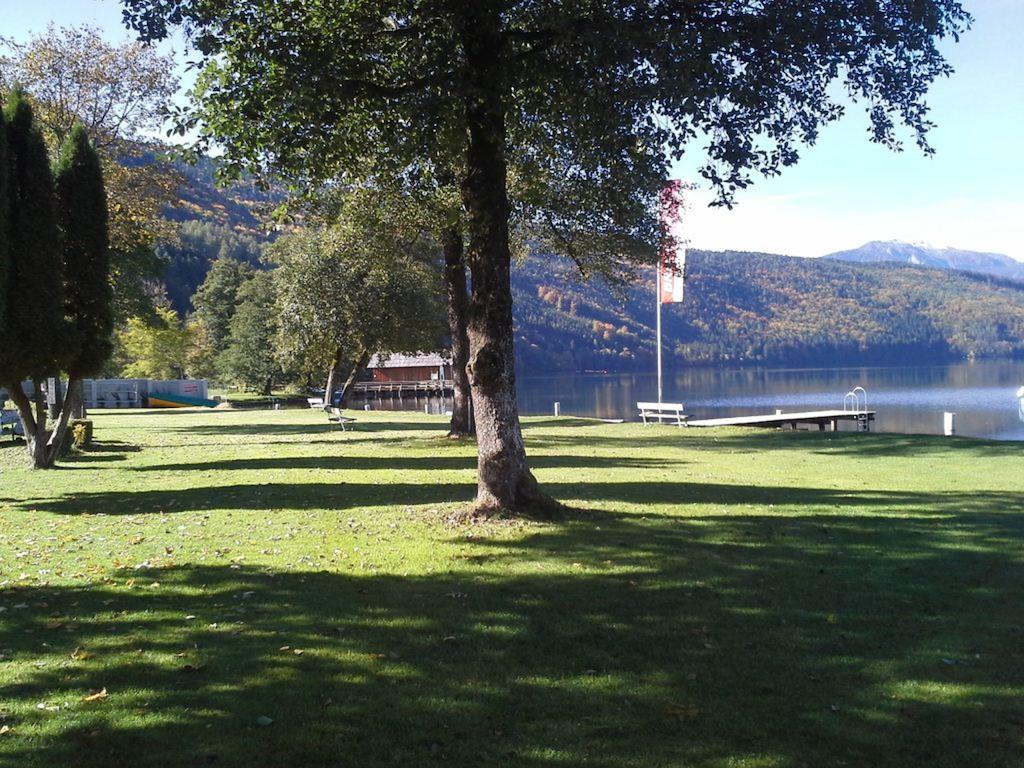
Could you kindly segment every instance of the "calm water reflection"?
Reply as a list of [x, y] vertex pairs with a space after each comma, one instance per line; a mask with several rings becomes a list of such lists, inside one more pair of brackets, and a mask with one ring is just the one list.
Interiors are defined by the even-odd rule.
[[[957, 412], [959, 434], [1010, 440], [1024, 440], [1024, 424], [1016, 391], [1024, 382], [1024, 362], [1006, 361], [922, 367], [790, 369], [782, 368], [691, 368], [665, 376], [665, 401], [684, 402], [687, 412], [698, 418], [772, 413], [775, 409], [798, 410], [842, 408], [843, 395], [858, 384], [867, 390], [870, 408], [879, 412], [873, 430], [891, 432], [941, 434], [943, 411]], [[519, 383], [520, 405], [523, 414], [552, 413], [553, 401], [560, 401], [563, 414], [594, 416], [602, 418], [634, 418], [636, 400], [656, 400], [655, 375], [628, 375], [574, 375], [522, 378]]]
[[[1007, 440], [1024, 440], [1024, 410], [1015, 393], [1024, 382], [1024, 362], [994, 361], [925, 367], [873, 368], [869, 367], [801, 369], [785, 368], [690, 368], [666, 375], [665, 401], [685, 403], [686, 411], [697, 418], [772, 413], [778, 408], [788, 411], [841, 408], [844, 394], [859, 385], [867, 389], [870, 408], [878, 412], [873, 430], [886, 432], [941, 434], [945, 410], [958, 413], [958, 434]], [[562, 414], [615, 419], [635, 419], [637, 400], [656, 400], [656, 383], [654, 374], [617, 374], [595, 375], [568, 374], [540, 377], [520, 377], [518, 381], [520, 411], [525, 415], [552, 414], [554, 401], [560, 401]], [[436, 399], [373, 400], [374, 409], [428, 410], [436, 414], [451, 406]]]

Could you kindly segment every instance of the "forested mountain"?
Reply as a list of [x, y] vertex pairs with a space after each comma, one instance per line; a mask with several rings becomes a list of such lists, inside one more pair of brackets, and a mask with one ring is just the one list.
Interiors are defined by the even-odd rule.
[[[1018, 263], [1004, 264], [998, 255], [878, 242], [824, 259], [805, 259], [757, 253], [689, 251], [685, 302], [664, 307], [663, 321], [666, 362], [819, 364], [932, 362], [999, 356], [1024, 356], [1024, 282], [1005, 279]], [[523, 372], [651, 369], [654, 363], [654, 305], [652, 268], [643, 270], [634, 285], [615, 291], [598, 281], [583, 282], [574, 264], [559, 259], [535, 256], [516, 265], [513, 271], [518, 359]], [[220, 190], [214, 183], [212, 160], [178, 168], [184, 179], [178, 202], [167, 211], [167, 217], [180, 223], [178, 242], [162, 246], [167, 294], [180, 314], [191, 310], [191, 297], [214, 259], [223, 254], [256, 266], [272, 233], [265, 225], [268, 211], [284, 198], [280, 190], [263, 191], [248, 182]], [[976, 274], [987, 270], [1001, 277]], [[918, 262], [946, 270], [916, 266]]]
[[825, 258], [858, 263], [887, 262], [898, 262], [911, 265], [975, 272], [1024, 281], [1024, 264], [1003, 254], [982, 252], [950, 248], [936, 248], [925, 245], [895, 241], [873, 241], [855, 249], [828, 254]]
[[176, 241], [157, 245], [157, 253], [164, 265], [163, 279], [167, 296], [173, 308], [180, 314], [187, 314], [192, 308], [192, 296], [205, 278], [213, 261], [222, 255], [253, 266], [259, 266], [265, 239], [231, 229], [214, 221], [188, 220], [179, 224]]
[[175, 168], [184, 180], [179, 189], [179, 198], [166, 212], [167, 218], [177, 221], [195, 220], [214, 223], [240, 234], [244, 234], [257, 238], [265, 238], [272, 235], [273, 227], [269, 226], [270, 214], [285, 198], [284, 190], [273, 187], [265, 190], [251, 180], [245, 179], [234, 182], [224, 188], [216, 184], [216, 161], [206, 156], [193, 165], [177, 161]]
[[[935, 362], [969, 358], [1024, 355], [1024, 283], [971, 274], [910, 267], [889, 263], [857, 264], [754, 253], [690, 251], [684, 303], [664, 306], [663, 327], [668, 362], [817, 364]], [[599, 283], [580, 283], [574, 266], [556, 259], [534, 258], [517, 265], [513, 272], [518, 351], [523, 372], [537, 373], [550, 370], [628, 370], [653, 367], [655, 310], [652, 269], [620, 298]]]
[[[182, 316], [192, 310], [191, 297], [203, 281], [212, 262], [222, 254], [254, 266], [259, 266], [263, 247], [277, 234], [269, 224], [271, 211], [286, 198], [282, 189], [262, 189], [250, 180], [243, 180], [224, 187], [217, 186], [215, 159], [204, 158], [194, 165], [178, 161], [172, 164], [178, 188], [175, 198], [164, 210], [163, 217], [174, 224], [175, 237], [166, 239], [157, 246], [156, 253], [163, 265], [162, 278], [166, 294], [173, 308]], [[155, 153], [144, 154], [130, 161], [145, 163], [155, 162]]]

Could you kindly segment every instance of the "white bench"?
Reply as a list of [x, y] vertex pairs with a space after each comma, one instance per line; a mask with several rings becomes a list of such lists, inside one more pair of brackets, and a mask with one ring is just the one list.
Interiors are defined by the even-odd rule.
[[346, 425], [356, 422], [354, 418], [344, 416], [340, 407], [331, 407], [329, 410], [329, 421], [337, 423], [345, 432], [347, 428]]
[[324, 398], [307, 398], [307, 403], [311, 409], [324, 409]]
[[644, 424], [647, 425], [653, 421], [661, 422], [665, 421], [674, 422], [680, 427], [684, 426], [684, 420], [689, 417], [683, 413], [683, 403], [678, 403], [637, 402], [637, 407]]

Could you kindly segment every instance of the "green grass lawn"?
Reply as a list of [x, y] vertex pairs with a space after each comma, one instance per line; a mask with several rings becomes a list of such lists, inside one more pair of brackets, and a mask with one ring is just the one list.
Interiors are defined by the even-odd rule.
[[95, 412], [97, 445], [51, 473], [25, 470], [21, 446], [0, 448], [0, 766], [290, 766], [718, 766], [1022, 766], [1024, 754], [1024, 445], [973, 440], [882, 435], [688, 430], [551, 419], [526, 420], [526, 437], [536, 474], [546, 488], [574, 509], [563, 522], [447, 523], [474, 496], [474, 446], [446, 441], [441, 420], [417, 414], [359, 414], [358, 428], [342, 434], [317, 411]]

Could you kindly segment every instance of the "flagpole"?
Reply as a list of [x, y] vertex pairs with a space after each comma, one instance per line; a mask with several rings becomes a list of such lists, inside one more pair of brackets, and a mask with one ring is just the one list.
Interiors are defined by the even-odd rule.
[[661, 318], [662, 312], [661, 289], [661, 262], [659, 258], [659, 263], [656, 269], [655, 291], [656, 297], [656, 325], [657, 347], [656, 351], [657, 367], [657, 384], [658, 404], [662, 403], [663, 399], [662, 366], [662, 339]]

